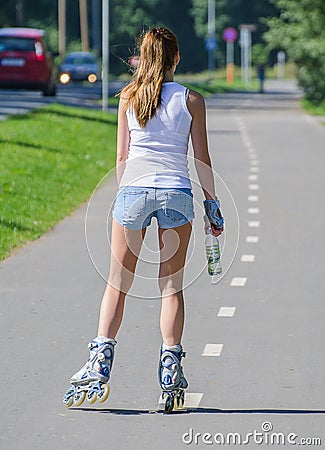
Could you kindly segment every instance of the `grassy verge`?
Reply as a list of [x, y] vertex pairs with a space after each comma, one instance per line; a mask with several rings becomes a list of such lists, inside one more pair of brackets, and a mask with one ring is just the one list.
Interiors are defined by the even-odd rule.
[[254, 80], [247, 86], [239, 80], [235, 80], [233, 84], [229, 85], [225, 80], [211, 80], [206, 82], [182, 82], [185, 86], [198, 92], [205, 97], [209, 97], [210, 95], [220, 93], [239, 92], [243, 91], [252, 92], [256, 92], [259, 88], [259, 82]]
[[309, 101], [305, 99], [304, 98], [301, 102], [302, 107], [308, 112], [313, 115], [324, 116], [325, 118], [325, 102], [322, 103], [318, 106], [316, 106]]
[[252, 81], [248, 86], [241, 81], [240, 68], [236, 67], [235, 70], [235, 78], [233, 83], [229, 84], [226, 82], [224, 69], [219, 69], [213, 72], [208, 72], [208, 71], [195, 74], [181, 74], [175, 76], [175, 81], [177, 81], [191, 89], [195, 90], [205, 97], [208, 97], [213, 94], [220, 93], [224, 93], [237, 91], [258, 91], [259, 87], [258, 81], [254, 79]]
[[30, 240], [36, 239], [88, 198], [97, 183], [105, 173], [115, 165], [116, 115], [89, 110], [56, 105], [52, 105], [26, 115], [14, 116], [0, 123], [0, 259], [8, 256], [11, 250]]

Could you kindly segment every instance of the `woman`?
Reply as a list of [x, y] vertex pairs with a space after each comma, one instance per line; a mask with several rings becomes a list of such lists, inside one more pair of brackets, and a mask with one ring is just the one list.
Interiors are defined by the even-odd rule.
[[97, 337], [89, 344], [90, 354], [89, 360], [71, 379], [71, 386], [63, 400], [68, 406], [81, 404], [87, 395], [88, 402], [105, 401], [110, 391], [107, 384], [110, 377], [116, 342], [115, 338], [122, 321], [125, 297], [131, 286], [141, 246], [152, 217], [157, 218], [160, 253], [159, 285], [162, 301], [160, 324], [163, 343], [160, 352], [158, 377], [166, 402], [165, 410], [169, 411], [178, 406], [182, 406], [184, 399], [184, 390], [188, 385], [181, 366], [181, 360], [184, 355], [181, 343], [184, 320], [184, 303], [182, 290], [184, 265], [194, 217], [193, 198], [187, 165], [187, 155], [189, 134], [192, 140], [196, 168], [205, 198], [204, 206], [214, 235], [218, 236], [222, 231], [223, 221], [215, 194], [213, 177], [207, 143], [205, 103], [201, 95], [174, 82], [174, 73], [180, 58], [176, 36], [167, 28], [152, 28], [142, 38], [139, 61], [134, 80], [121, 91], [118, 116], [117, 159], [117, 175], [119, 186], [113, 213], [111, 245], [111, 259], [109, 279], [102, 299]]

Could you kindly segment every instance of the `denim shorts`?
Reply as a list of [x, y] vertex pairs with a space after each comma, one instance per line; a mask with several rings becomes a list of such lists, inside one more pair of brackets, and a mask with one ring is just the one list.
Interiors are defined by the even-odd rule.
[[138, 230], [149, 226], [153, 217], [156, 217], [159, 227], [168, 229], [177, 227], [185, 224], [194, 218], [193, 195], [191, 189], [187, 188], [163, 188], [128, 186], [124, 186], [119, 189], [116, 197], [113, 212], [113, 218], [126, 228], [133, 230]]

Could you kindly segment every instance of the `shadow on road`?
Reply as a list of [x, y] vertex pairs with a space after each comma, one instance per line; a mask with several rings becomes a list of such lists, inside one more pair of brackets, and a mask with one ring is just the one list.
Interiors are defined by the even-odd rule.
[[[180, 414], [274, 414], [297, 415], [304, 415], [311, 414], [316, 415], [321, 414], [325, 414], [325, 410], [292, 409], [229, 409], [207, 408], [184, 408], [184, 409], [172, 412], [173, 415]], [[166, 414], [161, 410], [123, 409], [105, 409], [83, 408], [69, 408], [69, 410], [87, 412], [105, 414], [109, 414], [131, 416], [141, 415], [158, 414]]]

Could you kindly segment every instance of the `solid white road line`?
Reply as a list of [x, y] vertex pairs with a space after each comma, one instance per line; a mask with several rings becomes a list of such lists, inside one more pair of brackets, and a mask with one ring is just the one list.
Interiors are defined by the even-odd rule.
[[259, 208], [255, 207], [249, 207], [248, 209], [248, 213], [251, 214], [259, 214], [260, 210], [259, 212]]
[[253, 227], [256, 228], [260, 226], [260, 221], [249, 221], [248, 224], [249, 227]]
[[239, 287], [245, 286], [247, 279], [247, 277], [234, 277], [231, 281], [230, 286], [241, 286]]
[[253, 201], [255, 202], [259, 200], [259, 197], [256, 195], [249, 195], [248, 197], [248, 201]]
[[219, 311], [217, 315], [217, 316], [222, 317], [233, 317], [236, 310], [236, 307], [220, 307]]
[[259, 241], [259, 237], [257, 236], [247, 236], [246, 238], [246, 242], [249, 243], [257, 243]]
[[255, 259], [255, 255], [253, 254], [243, 254], [241, 257], [241, 261], [244, 262], [254, 262]]
[[202, 356], [220, 356], [221, 353], [223, 348], [223, 344], [206, 344], [202, 354]]

